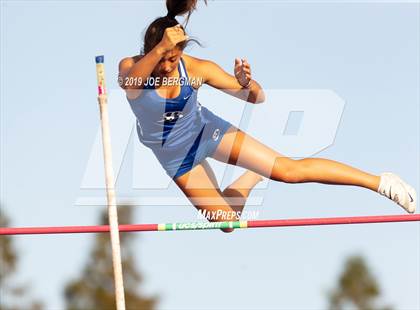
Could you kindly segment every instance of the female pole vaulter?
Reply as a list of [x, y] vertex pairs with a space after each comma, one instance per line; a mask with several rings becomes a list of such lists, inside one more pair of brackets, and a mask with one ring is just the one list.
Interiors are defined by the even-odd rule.
[[[157, 18], [149, 26], [145, 34], [143, 50], [140, 55], [121, 59], [119, 66], [119, 84], [126, 92], [127, 99], [137, 119], [137, 131], [140, 142], [152, 150], [166, 172], [185, 194], [194, 206], [204, 214], [218, 214], [211, 221], [238, 221], [250, 190], [264, 177], [274, 180], [289, 183], [317, 182], [326, 184], [349, 185], [363, 187], [379, 193], [399, 204], [407, 213], [414, 213], [416, 209], [416, 191], [396, 175], [388, 172], [377, 176], [338, 162], [321, 158], [306, 158], [298, 160], [287, 158], [211, 112], [197, 101], [197, 91], [203, 83], [253, 104], [263, 103], [266, 97], [259, 84], [252, 79], [250, 64], [244, 59], [235, 59], [234, 75], [228, 74], [214, 62], [193, 57], [182, 52], [189, 42], [194, 41], [187, 36], [184, 27], [177, 22], [175, 16], [188, 14], [186, 22], [196, 6], [197, 0], [166, 0], [167, 16]], [[223, 191], [219, 188], [215, 175], [207, 161], [207, 157], [248, 169], [245, 173]]]

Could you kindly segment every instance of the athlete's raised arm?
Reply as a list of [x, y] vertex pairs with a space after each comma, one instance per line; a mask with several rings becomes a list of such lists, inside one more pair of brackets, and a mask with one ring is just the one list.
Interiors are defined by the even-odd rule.
[[222, 91], [245, 101], [253, 103], [262, 103], [265, 99], [265, 94], [261, 87], [256, 81], [252, 80], [250, 65], [246, 60], [235, 59], [234, 75], [231, 75], [226, 72], [218, 65], [212, 61], [204, 60], [199, 60], [200, 64], [199, 66], [201, 75], [203, 78], [205, 83]]
[[131, 90], [139, 90], [143, 88], [143, 85], [146, 80], [152, 73], [155, 67], [166, 53], [176, 47], [179, 43], [188, 39], [179, 24], [177, 26], [171, 27], [165, 29], [163, 37], [159, 43], [145, 55], [141, 55], [133, 57], [127, 57], [121, 60], [119, 64], [119, 78], [118, 76], [119, 85], [128, 92]]

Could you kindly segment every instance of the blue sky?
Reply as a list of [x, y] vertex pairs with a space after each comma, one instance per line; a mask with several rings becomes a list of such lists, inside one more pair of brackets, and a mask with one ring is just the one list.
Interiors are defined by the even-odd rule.
[[[210, 1], [208, 7], [202, 7], [192, 15], [187, 31], [192, 36], [198, 37], [205, 47], [192, 46], [185, 53], [216, 62], [231, 73], [235, 57], [246, 57], [252, 66], [254, 78], [267, 90], [328, 90], [338, 95], [345, 103], [332, 144], [310, 155], [338, 160], [375, 174], [392, 170], [419, 190], [419, 2], [340, 1]], [[103, 206], [79, 205], [82, 198], [103, 196], [103, 190], [81, 189], [94, 150], [99, 127], [94, 56], [105, 54], [108, 89], [119, 97], [116, 82], [118, 60], [139, 53], [143, 30], [155, 18], [166, 14], [163, 1], [1, 1], [1, 204], [16, 226], [89, 225], [96, 224], [98, 213]], [[326, 304], [325, 293], [333, 287], [346, 256], [359, 253], [365, 257], [382, 287], [384, 302], [398, 309], [420, 309], [420, 223], [387, 224], [252, 230], [237, 231], [233, 234], [223, 234], [216, 231], [138, 234], [137, 249], [139, 267], [144, 275], [144, 291], [149, 294], [159, 294], [163, 297], [158, 309], [323, 309]], [[267, 181], [252, 193], [252, 198], [264, 200], [261, 206], [249, 206], [248, 210], [259, 210], [261, 219], [399, 214], [404, 213], [397, 205], [374, 193], [360, 188], [317, 184], [285, 184]], [[63, 309], [62, 286], [76, 276], [86, 260], [93, 240], [91, 235], [22, 236], [14, 238], [20, 254], [20, 278], [33, 284], [33, 294], [46, 301], [47, 309]], [[281, 153], [284, 139], [278, 123], [263, 123], [264, 115], [274, 115], [285, 107], [272, 96], [263, 105], [252, 107], [232, 100], [223, 94], [213, 100], [203, 92], [202, 104], [234, 123], [243, 117], [244, 109], [252, 109], [252, 121], [246, 129], [249, 133], [270, 141], [270, 145]], [[132, 116], [126, 113], [129, 104], [120, 100], [110, 101], [110, 109], [123, 118], [113, 123], [113, 142], [125, 151], [122, 165], [118, 167], [117, 195], [124, 198], [153, 197], [153, 190], [133, 190], [133, 182], [146, 182], [133, 162], [145, 151], [133, 133], [127, 145], [118, 134], [126, 124], [135, 125]], [[194, 208], [181, 204], [143, 205], [137, 209], [136, 223], [152, 223], [194, 220]], [[173, 185], [166, 190], [159, 190], [157, 196], [183, 200], [182, 195]], [[219, 175], [223, 173], [224, 166], [211, 160]], [[145, 165], [154, 167], [156, 160], [146, 156]]]

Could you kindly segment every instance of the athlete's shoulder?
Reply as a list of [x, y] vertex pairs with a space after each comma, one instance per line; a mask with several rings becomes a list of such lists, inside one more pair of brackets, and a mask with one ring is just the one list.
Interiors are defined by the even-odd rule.
[[130, 71], [133, 65], [140, 60], [143, 56], [144, 55], [134, 55], [136, 56], [131, 56], [122, 58], [119, 63], [119, 70], [118, 79], [120, 87], [124, 89], [126, 93], [128, 99], [133, 100], [139, 97], [142, 92], [141, 89], [132, 88], [123, 86], [125, 85], [124, 81], [127, 75]]
[[145, 55], [136, 55], [134, 56], [130, 56], [122, 58], [119, 63], [119, 70], [120, 72], [129, 69]]
[[206, 72], [206, 71], [213, 63], [212, 61], [191, 56], [184, 53], [182, 57], [184, 61], [186, 68], [188, 72], [194, 73], [196, 74], [193, 74], [198, 76], [203, 74], [201, 73]]

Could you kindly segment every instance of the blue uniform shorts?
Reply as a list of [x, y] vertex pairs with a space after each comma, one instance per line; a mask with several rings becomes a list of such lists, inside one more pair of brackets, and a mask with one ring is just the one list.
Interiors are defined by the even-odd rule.
[[173, 149], [152, 149], [155, 155], [166, 172], [173, 180], [188, 172], [205, 159], [213, 154], [228, 129], [234, 125], [214, 114], [202, 105], [200, 110], [204, 120], [201, 130], [186, 144], [181, 147]]

